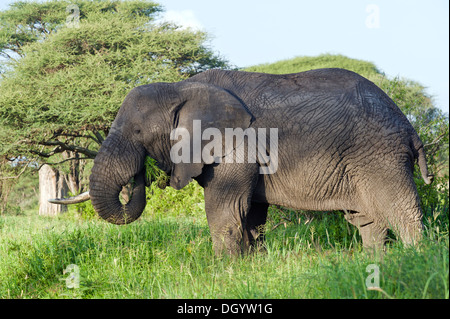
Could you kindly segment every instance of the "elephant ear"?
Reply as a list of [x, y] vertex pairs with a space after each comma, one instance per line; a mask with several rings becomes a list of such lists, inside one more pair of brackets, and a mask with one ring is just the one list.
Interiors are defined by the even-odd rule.
[[[177, 89], [182, 102], [173, 110], [174, 129], [171, 135], [172, 144], [171, 155], [173, 167], [169, 185], [176, 189], [180, 189], [187, 185], [193, 178], [201, 175], [204, 164], [210, 164], [218, 161], [218, 157], [206, 156], [201, 156], [205, 145], [213, 141], [221, 147], [223, 157], [225, 153], [225, 128], [240, 128], [244, 130], [250, 126], [253, 117], [242, 102], [232, 94], [222, 88], [210, 84], [195, 82], [178, 82]], [[201, 140], [203, 132], [207, 133], [205, 140]], [[176, 154], [177, 160], [172, 156]]]

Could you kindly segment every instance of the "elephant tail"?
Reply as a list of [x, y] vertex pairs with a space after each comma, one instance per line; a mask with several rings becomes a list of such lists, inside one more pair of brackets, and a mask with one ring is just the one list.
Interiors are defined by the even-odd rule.
[[434, 175], [429, 174], [428, 170], [426, 157], [424, 147], [418, 136], [416, 136], [416, 138], [414, 142], [414, 146], [417, 156], [418, 165], [421, 173], [422, 177], [426, 184], [430, 184], [433, 182], [434, 176]]

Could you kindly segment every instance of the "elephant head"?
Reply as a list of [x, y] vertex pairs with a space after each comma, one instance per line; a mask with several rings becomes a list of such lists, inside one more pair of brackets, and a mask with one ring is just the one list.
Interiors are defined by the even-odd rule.
[[[208, 84], [185, 81], [176, 83], [156, 83], [135, 88], [127, 95], [111, 127], [109, 134], [103, 143], [95, 159], [90, 178], [90, 198], [95, 209], [103, 219], [115, 224], [125, 224], [136, 220], [142, 213], [146, 204], [144, 159], [147, 155], [156, 160], [159, 168], [170, 175], [170, 185], [177, 189], [184, 187], [194, 178], [200, 175], [205, 162], [192, 160], [192, 153], [188, 162], [172, 163], [169, 151], [176, 141], [171, 140], [171, 132], [182, 127], [190, 133], [190, 143], [192, 147], [193, 127], [193, 120], [200, 120], [203, 127], [214, 127], [222, 131], [227, 127], [246, 129], [249, 126], [253, 118], [241, 101], [224, 89]], [[133, 194], [128, 204], [122, 204], [119, 199], [119, 193], [131, 180], [133, 181]], [[196, 150], [190, 147], [191, 153]]]

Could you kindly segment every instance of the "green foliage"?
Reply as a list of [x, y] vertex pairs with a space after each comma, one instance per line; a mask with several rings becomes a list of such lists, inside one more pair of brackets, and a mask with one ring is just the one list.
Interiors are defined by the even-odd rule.
[[86, 220], [94, 219], [98, 219], [99, 217], [92, 204], [90, 200], [88, 201], [83, 202], [73, 205], [75, 206], [69, 206], [69, 210], [70, 209], [76, 208], [75, 209], [76, 212], [80, 212], [80, 217]]
[[14, 161], [5, 160], [0, 160], [0, 214], [7, 214], [18, 215], [23, 213], [23, 211], [32, 207], [36, 207], [38, 200], [37, 191], [38, 193], [38, 181], [36, 172], [24, 159], [17, 159]]
[[353, 71], [364, 76], [378, 75], [380, 72], [373, 63], [361, 60], [353, 59], [340, 55], [323, 54], [315, 57], [303, 56], [281, 61], [253, 66], [246, 68], [245, 71], [278, 74], [284, 74], [301, 72], [321, 68], [341, 68]]
[[[39, 40], [45, 39], [50, 35], [62, 27], [68, 20], [71, 21], [70, 15], [79, 14], [79, 18], [83, 20], [90, 14], [95, 14], [110, 13], [121, 16], [124, 18], [144, 17], [143, 16], [151, 18], [156, 13], [161, 11], [161, 7], [157, 4], [150, 1], [134, 0], [123, 1], [113, 0], [96, 1], [78, 0], [73, 1], [65, 0], [49, 0], [45, 2], [31, 1], [17, 1], [9, 5], [9, 9], [4, 11], [0, 12], [0, 54], [11, 59], [11, 52], [24, 56], [23, 47]], [[74, 11], [74, 5], [78, 8], [79, 12]]]
[[148, 183], [155, 182], [158, 187], [162, 189], [165, 189], [168, 184], [169, 180], [170, 177], [163, 171], [157, 166], [157, 161], [152, 158], [148, 156], [146, 156], [144, 164], [145, 168], [146, 179]]
[[152, 183], [147, 192], [147, 205], [144, 213], [154, 217], [163, 217], [170, 216], [174, 217], [179, 216], [193, 216], [199, 218], [204, 218], [205, 214], [204, 199], [203, 189], [195, 182], [192, 182], [182, 189], [177, 191], [171, 187], [168, 187], [163, 190], [158, 185], [156, 181]]
[[[42, 3], [34, 2], [29, 5], [17, 4], [0, 16], [0, 22], [7, 24], [14, 21], [15, 28], [5, 30], [13, 34], [22, 20], [15, 20], [11, 16], [18, 15], [23, 19], [37, 20], [29, 11], [40, 12], [39, 21], [49, 25], [49, 32], [41, 32], [38, 40], [26, 40], [20, 47], [21, 58], [9, 60], [7, 68], [0, 81], [0, 155], [40, 156], [42, 160], [66, 150], [79, 152], [90, 158], [94, 158], [100, 142], [105, 136], [126, 94], [134, 87], [158, 81], [179, 81], [210, 67], [225, 67], [225, 62], [213, 54], [205, 45], [206, 33], [181, 30], [171, 24], [157, 25], [152, 22], [153, 16], [162, 9], [153, 3], [145, 0], [125, 1], [104, 0], [100, 1], [79, 1], [80, 20], [77, 26], [70, 27], [65, 24], [67, 2], [54, 1]], [[35, 23], [31, 22], [26, 30], [32, 29]], [[59, 18], [54, 18], [54, 12], [60, 12]]]
[[[163, 189], [161, 187], [161, 181], [156, 180], [151, 183], [147, 190], [147, 204], [142, 216], [148, 216], [152, 218], [179, 217], [186, 216], [202, 219], [205, 218], [205, 214], [203, 190], [196, 182], [192, 182], [182, 189], [178, 191], [170, 187]], [[95, 220], [100, 219], [90, 200], [69, 207], [69, 211], [84, 220]]]

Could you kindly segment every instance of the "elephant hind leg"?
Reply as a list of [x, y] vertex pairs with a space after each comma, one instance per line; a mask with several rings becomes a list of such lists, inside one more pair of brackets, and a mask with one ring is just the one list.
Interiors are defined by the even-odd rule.
[[364, 248], [369, 250], [382, 251], [384, 247], [386, 241], [388, 228], [381, 222], [369, 217], [365, 213], [352, 212], [350, 213], [346, 212], [345, 219], [351, 224], [357, 227], [360, 233], [362, 240]]
[[388, 177], [386, 177], [372, 188], [372, 198], [370, 215], [382, 221], [402, 241], [404, 245], [414, 245], [420, 240], [423, 228], [422, 221], [422, 211], [420, 207], [420, 202], [416, 187], [411, 173], [406, 169], [395, 172], [394, 170]]

